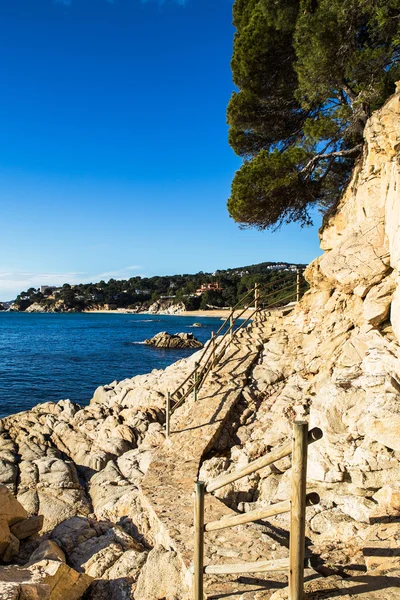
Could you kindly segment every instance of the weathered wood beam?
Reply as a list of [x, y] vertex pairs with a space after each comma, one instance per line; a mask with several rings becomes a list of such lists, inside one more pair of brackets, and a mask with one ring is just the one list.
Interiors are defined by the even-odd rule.
[[[289, 441], [276, 449], [250, 463], [242, 469], [219, 477], [207, 484], [206, 491], [210, 493], [228, 484], [253, 473], [254, 472], [263, 468], [264, 467], [276, 462], [292, 453], [292, 441]], [[318, 428], [313, 428], [308, 435], [308, 444], [312, 443], [322, 438], [322, 431]]]

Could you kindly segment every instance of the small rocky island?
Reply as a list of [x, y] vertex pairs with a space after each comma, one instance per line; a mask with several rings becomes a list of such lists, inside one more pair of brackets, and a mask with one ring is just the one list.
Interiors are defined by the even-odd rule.
[[152, 338], [144, 341], [145, 344], [150, 345], [157, 348], [170, 348], [174, 349], [191, 348], [203, 348], [203, 343], [196, 339], [192, 333], [181, 333], [171, 334], [165, 331], [157, 334]]

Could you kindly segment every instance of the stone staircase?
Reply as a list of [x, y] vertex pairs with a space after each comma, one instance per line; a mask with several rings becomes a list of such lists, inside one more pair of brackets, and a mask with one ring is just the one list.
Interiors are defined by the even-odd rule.
[[[262, 344], [272, 332], [264, 315], [260, 312], [258, 319], [234, 338], [216, 369], [211, 373], [202, 387], [196, 403], [191, 396], [172, 416], [170, 437], [157, 452], [141, 485], [141, 500], [149, 514], [156, 543], [175, 551], [181, 562], [188, 591], [191, 587], [193, 554], [193, 492], [203, 457], [211, 450], [237, 403], [247, 382], [247, 377], [253, 365], [258, 358]], [[288, 550], [267, 533], [267, 528], [261, 525], [251, 524], [206, 534], [205, 564], [251, 562], [266, 558], [275, 559], [288, 557]], [[206, 598], [243, 598], [269, 598], [273, 590], [283, 586], [286, 579], [285, 575], [273, 574], [272, 581], [262, 579], [262, 576], [239, 578], [234, 576], [206, 577]], [[206, 522], [234, 514], [232, 510], [214, 496], [206, 495], [205, 518]]]

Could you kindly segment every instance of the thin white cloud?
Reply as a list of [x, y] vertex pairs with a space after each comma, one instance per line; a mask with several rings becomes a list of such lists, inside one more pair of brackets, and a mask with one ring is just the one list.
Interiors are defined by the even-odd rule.
[[116, 279], [128, 279], [141, 270], [140, 266], [134, 265], [98, 274], [91, 275], [86, 272], [38, 272], [5, 270], [0, 272], [0, 301], [8, 301], [14, 299], [21, 291], [25, 291], [31, 287], [37, 288], [42, 285], [61, 286], [65, 283], [73, 284], [86, 283], [91, 282], [96, 283], [101, 280]]
[[60, 286], [66, 283], [79, 283], [85, 275], [84, 273], [74, 272], [52, 273], [25, 272], [7, 271], [2, 271], [0, 274], [0, 300], [6, 301], [15, 298], [21, 291], [25, 291], [32, 287], [36, 288], [42, 285], [49, 285]]
[[142, 267], [134, 265], [136, 266], [130, 266], [126, 267], [116, 270], [100, 273], [92, 277], [93, 281], [95, 282], [112, 278], [115, 279], [128, 279], [133, 276], [133, 272], [137, 272]]

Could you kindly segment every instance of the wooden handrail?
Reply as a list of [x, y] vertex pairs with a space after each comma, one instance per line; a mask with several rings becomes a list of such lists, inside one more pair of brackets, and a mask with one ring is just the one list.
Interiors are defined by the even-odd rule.
[[[231, 309], [231, 313], [229, 315], [225, 320], [215, 335], [216, 338], [224, 328], [229, 322], [230, 318], [232, 312], [236, 310], [243, 301], [246, 298], [252, 294], [256, 290], [253, 288], [247, 292], [245, 296], [241, 298], [235, 306]], [[191, 372], [181, 384], [174, 391], [170, 396], [174, 396], [187, 382], [192, 376], [194, 372]], [[208, 344], [204, 349], [198, 360], [199, 365], [201, 363], [208, 350]]]
[[248, 316], [246, 320], [241, 324], [239, 328], [235, 330], [235, 334], [239, 329], [241, 330], [245, 327], [250, 320], [254, 318], [255, 314], [265, 310], [268, 310], [268, 308], [273, 308], [282, 302], [285, 302], [294, 296], [295, 292], [294, 292], [280, 299], [279, 299], [275, 302], [274, 302], [267, 306], [259, 306], [259, 308], [252, 315]]
[[[219, 329], [216, 334], [212, 343], [207, 344], [197, 362], [197, 367], [185, 379], [171, 395], [171, 400], [175, 401], [171, 409], [171, 414], [184, 403], [185, 400], [193, 393], [197, 394], [210, 372], [225, 354], [228, 344], [223, 344], [229, 335], [229, 343], [234, 340], [238, 332], [242, 330], [255, 315], [262, 310], [275, 307], [279, 303], [287, 301], [296, 294], [296, 290], [291, 294], [283, 298], [279, 298], [268, 306], [261, 306], [262, 301], [272, 297], [294, 286], [294, 282], [291, 275], [278, 281], [269, 282], [268, 287], [291, 279], [291, 284], [283, 288], [276, 289], [264, 296], [259, 293], [259, 288], [257, 285], [244, 295], [231, 310], [229, 315]], [[240, 304], [254, 292], [257, 292], [257, 308], [234, 330], [234, 326], [242, 316], [250, 308], [246, 306], [235, 316], [234, 314]], [[174, 400], [174, 396], [192, 379], [196, 379], [189, 386], [186, 392], [178, 399]], [[229, 326], [222, 336], [217, 338], [219, 334], [228, 324]]]
[[170, 431], [170, 419], [171, 411], [170, 398], [170, 394], [168, 391], [166, 399], [166, 439], [170, 438], [169, 437]]
[[237, 564], [210, 565], [205, 567], [204, 573], [209, 574], [227, 574], [250, 573], [258, 573], [280, 571], [286, 571], [289, 567], [289, 561], [288, 557], [283, 559], [269, 560]]
[[[291, 510], [291, 500], [286, 500], [264, 508], [258, 509], [237, 515], [223, 517], [222, 519], [210, 522], [205, 525], [205, 531], [214, 531], [243, 524], [260, 520], [288, 512]], [[306, 495], [306, 506], [312, 506], [320, 503], [320, 498], [318, 494], [313, 492]]]
[[[210, 493], [226, 485], [253, 473], [258, 470], [276, 462], [289, 455], [292, 453], [292, 441], [290, 441], [283, 444], [283, 445], [267, 454], [253, 461], [240, 470], [220, 476], [209, 483], [206, 487], [206, 492]], [[308, 432], [308, 445], [322, 438], [322, 432], [320, 428], [314, 428]]]
[[[247, 324], [249, 320], [253, 318], [257, 311], [255, 311], [252, 315], [247, 318], [238, 328], [233, 331], [232, 335], [230, 335], [228, 344], [223, 345], [224, 340], [225, 340], [230, 332], [229, 330], [218, 340], [214, 347], [214, 349], [209, 356], [209, 358], [203, 366], [199, 374], [200, 383], [198, 385], [198, 389], [201, 387], [209, 373], [225, 354], [226, 350], [229, 345], [237, 335], [238, 332]], [[180, 398], [178, 402], [173, 406], [173, 411], [179, 407], [189, 395], [193, 392], [194, 384], [187, 391], [184, 396]], [[222, 346], [221, 352], [217, 355], [216, 351]], [[245, 307], [241, 314], [247, 310]], [[257, 310], [260, 311], [261, 307]]]
[[[271, 292], [264, 296], [262, 295], [261, 294], [260, 299], [264, 299], [264, 300], [283, 291], [287, 291], [289, 289], [294, 288], [294, 285], [295, 281], [294, 283], [292, 282], [291, 284], [283, 288], [280, 288]], [[296, 293], [296, 290], [294, 289], [294, 293]]]
[[255, 287], [250, 290], [232, 307], [229, 315], [216, 333], [216, 336], [218, 336], [226, 325], [228, 324], [231, 314], [240, 307], [240, 306], [245, 299], [255, 292], [256, 288]]
[[[240, 325], [240, 327], [233, 331], [231, 336], [229, 328], [214, 344], [205, 362], [198, 373], [197, 391], [199, 390], [205, 379], [211, 370], [224, 354], [227, 346], [222, 344], [229, 335], [231, 342], [237, 334], [237, 330], [242, 329], [249, 319], [253, 318], [254, 312], [245, 322]], [[178, 407], [182, 405], [185, 400], [193, 391], [196, 384], [194, 382], [193, 384], [179, 400], [175, 404], [171, 410], [174, 412]], [[233, 322], [234, 325], [242, 314], [248, 310], [246, 306]], [[195, 374], [193, 370], [190, 375], [186, 378], [185, 383]], [[218, 349], [223, 346], [222, 353], [217, 354]], [[180, 389], [183, 384], [180, 385], [174, 393]], [[202, 357], [199, 358], [199, 363]]]
[[[306, 494], [306, 480], [308, 445], [322, 437], [322, 431], [317, 427], [308, 432], [308, 423], [303, 421], [295, 421], [293, 425], [293, 439], [267, 455], [258, 459], [235, 473], [219, 477], [205, 487], [204, 482], [196, 482], [195, 487], [196, 496], [195, 509], [195, 549], [193, 570], [194, 574], [194, 600], [203, 600], [203, 574], [217, 575], [222, 574], [255, 573], [274, 571], [289, 571], [289, 600], [303, 600], [305, 557], [305, 512], [306, 506], [318, 504], [320, 500], [318, 493]], [[280, 514], [290, 511], [290, 537], [289, 558], [273, 560], [262, 560], [255, 562], [235, 564], [209, 565], [204, 568], [204, 533], [244, 524]], [[217, 521], [204, 524], [204, 501], [205, 491], [212, 491], [264, 467], [292, 453], [292, 466], [290, 499], [265, 508], [259, 509], [243, 514], [226, 516]]]
[[[215, 334], [215, 338], [221, 333], [224, 328], [229, 322], [231, 314], [238, 309], [244, 300], [251, 295], [255, 291], [261, 289], [256, 286], [251, 289], [243, 296], [240, 299], [232, 309], [229, 315], [225, 320], [218, 330]], [[174, 395], [190, 377], [191, 373], [180, 386], [174, 391], [172, 395]], [[205, 350], [199, 358], [198, 362], [201, 363], [202, 360], [208, 349], [206, 346]], [[280, 279], [279, 283], [285, 282], [285, 281], [289, 280], [291, 276]], [[277, 283], [275, 280], [274, 282], [270, 282], [264, 285], [269, 286], [276, 285]], [[246, 311], [249, 307], [245, 307], [241, 314]], [[236, 317], [235, 322], [238, 318], [240, 317]], [[280, 290], [275, 290], [276, 292]], [[282, 291], [282, 288], [279, 289]], [[261, 295], [258, 297], [262, 297]]]
[[[223, 346], [222, 350], [218, 355], [216, 352], [223, 344], [224, 340], [229, 336], [230, 330], [228, 329], [223, 336], [218, 339], [215, 345], [214, 352], [214, 362], [212, 359], [212, 350], [201, 370], [198, 375], [199, 381], [197, 389], [199, 389], [204, 382], [207, 376], [214, 366], [222, 357], [225, 353], [227, 345]], [[267, 307], [261, 306], [245, 319], [238, 328], [233, 331], [233, 335], [230, 338], [230, 343], [236, 337], [238, 332], [242, 330], [247, 324], [257, 313], [268, 308], [272, 308], [282, 302], [286, 301], [294, 296], [296, 292], [294, 291], [293, 293], [278, 300]], [[174, 405], [170, 411], [173, 412], [182, 405], [186, 398], [192, 394], [194, 389], [195, 384], [193, 384], [186, 392]], [[234, 321], [234, 325], [236, 322], [247, 309], [246, 306]], [[189, 380], [193, 375], [194, 371], [186, 378], [185, 382]]]

